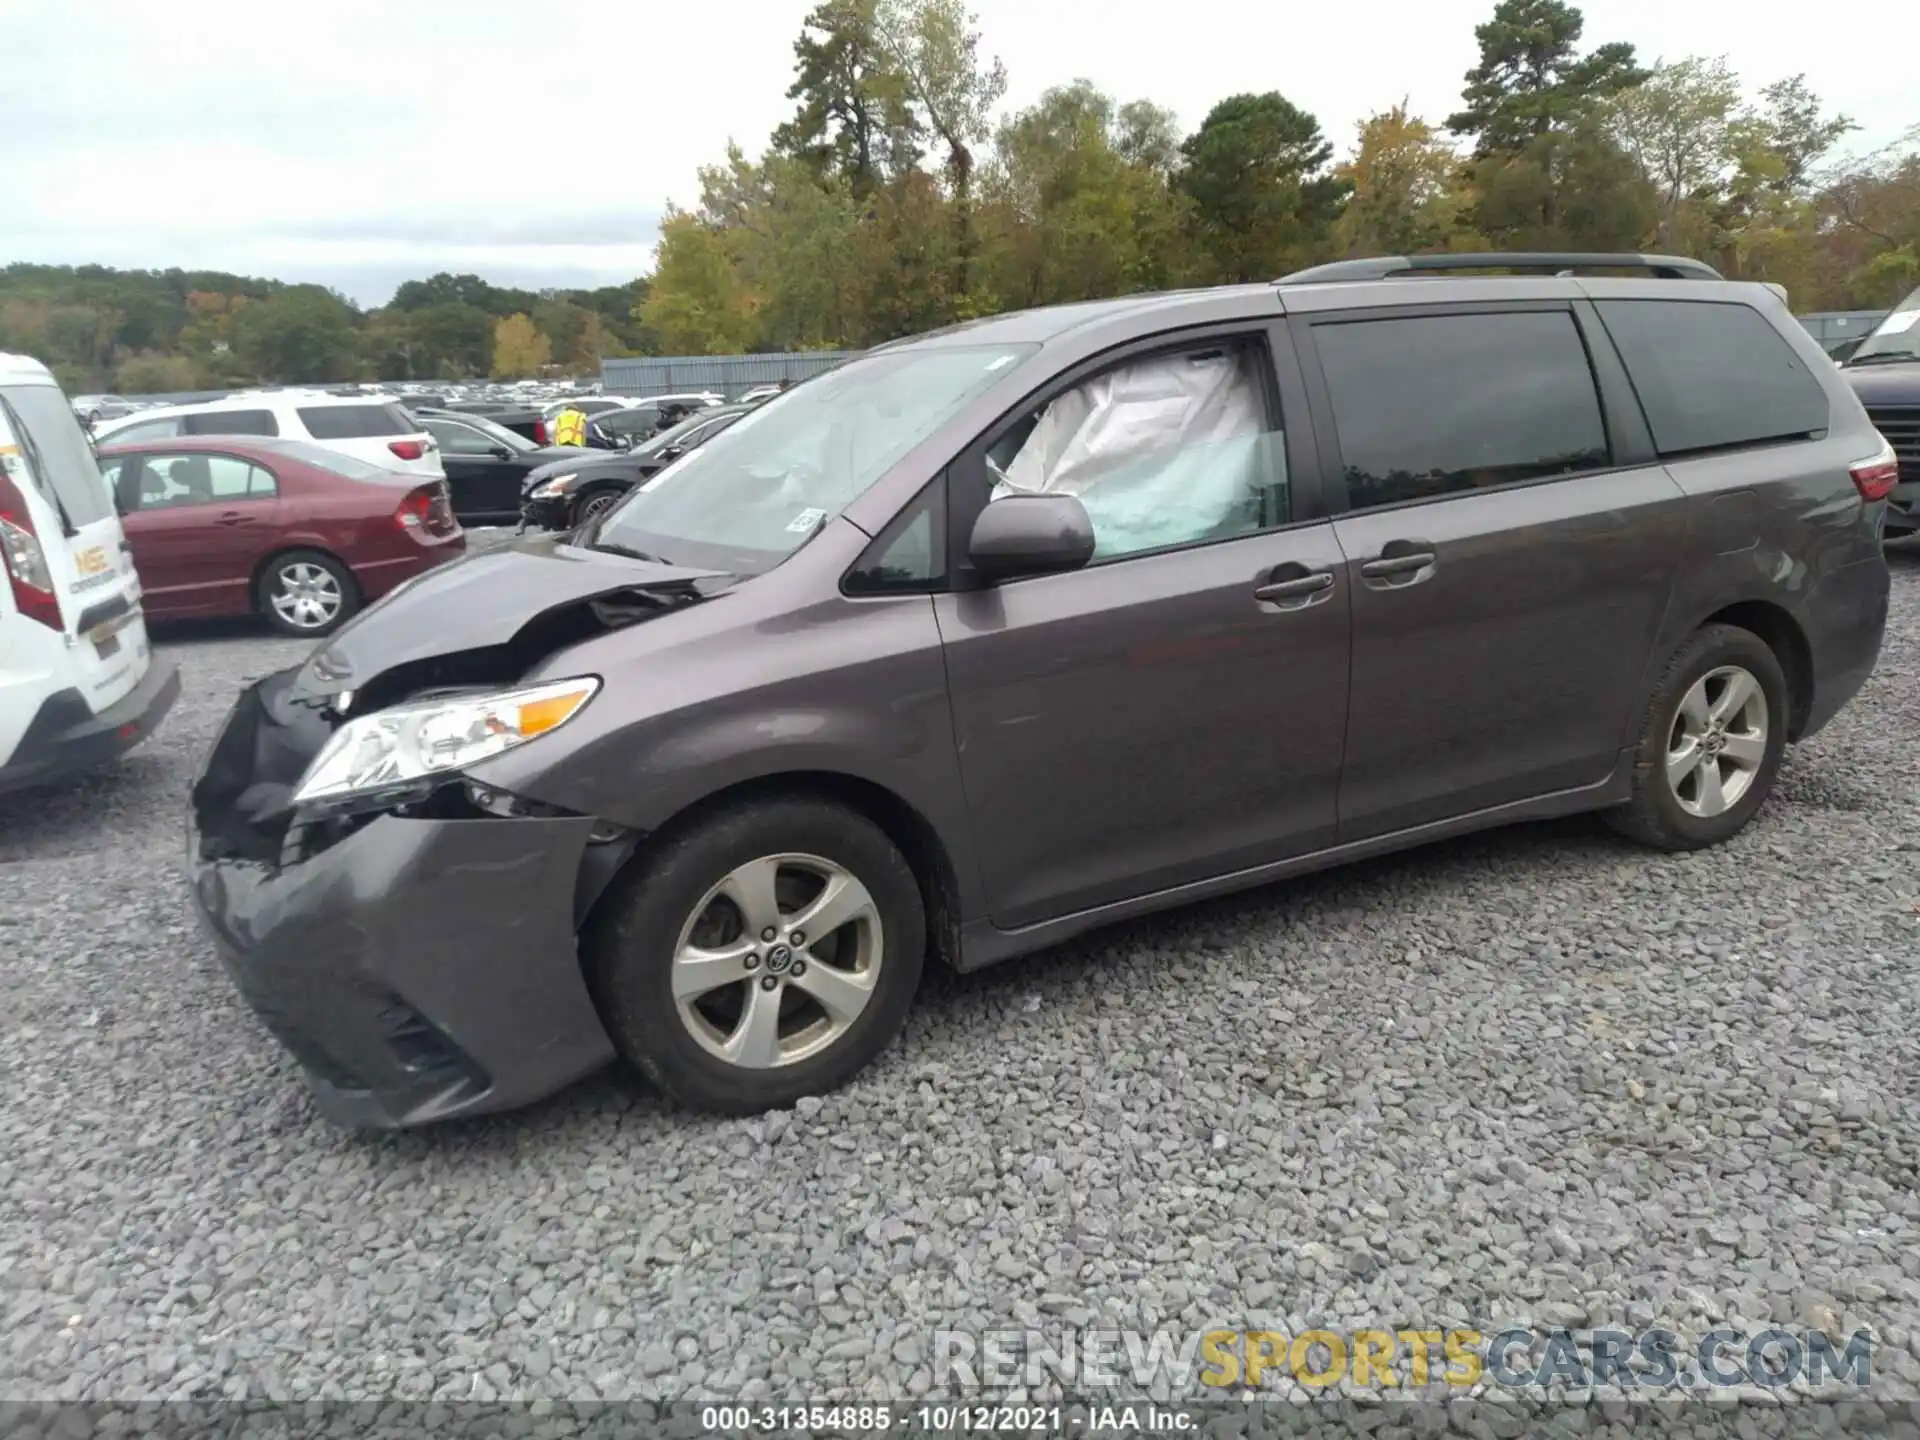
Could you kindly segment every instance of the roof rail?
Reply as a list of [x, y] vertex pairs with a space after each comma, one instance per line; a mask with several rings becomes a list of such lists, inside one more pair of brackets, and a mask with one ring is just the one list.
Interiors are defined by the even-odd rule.
[[1629, 253], [1578, 252], [1485, 252], [1481, 253], [1443, 253], [1396, 257], [1375, 257], [1332, 262], [1288, 274], [1273, 282], [1278, 285], [1375, 280], [1415, 274], [1498, 269], [1568, 273], [1580, 269], [1640, 269], [1662, 279], [1721, 280], [1721, 274], [1707, 263], [1686, 257]]

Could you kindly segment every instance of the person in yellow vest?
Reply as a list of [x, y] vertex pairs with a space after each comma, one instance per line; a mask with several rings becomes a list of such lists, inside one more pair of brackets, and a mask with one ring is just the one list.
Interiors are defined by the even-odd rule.
[[579, 409], [570, 406], [556, 414], [553, 429], [552, 443], [557, 446], [573, 446], [584, 447], [587, 442], [587, 416]]

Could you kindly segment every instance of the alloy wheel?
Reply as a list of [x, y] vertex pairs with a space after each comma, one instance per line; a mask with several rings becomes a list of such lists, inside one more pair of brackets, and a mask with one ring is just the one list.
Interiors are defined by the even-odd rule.
[[884, 959], [884, 937], [876, 901], [857, 877], [833, 861], [804, 853], [760, 857], [734, 868], [707, 892], [681, 930], [672, 965], [672, 994], [683, 1026], [705, 1050], [731, 1064], [754, 1070], [790, 1065], [821, 1053], [844, 1035], [871, 1001]]
[[604, 493], [590, 497], [580, 509], [579, 522], [583, 524], [596, 518], [612, 508], [619, 496]]
[[323, 566], [308, 561], [300, 561], [281, 567], [271, 597], [272, 607], [289, 625], [302, 630], [318, 630], [330, 624], [340, 613], [345, 598], [338, 578]]
[[1769, 714], [1764, 690], [1753, 674], [1738, 665], [1716, 667], [1696, 681], [1683, 697], [1670, 732], [1666, 760], [1667, 782], [1676, 800], [1689, 815], [1704, 819], [1719, 816], [1741, 802], [1759, 774], [1767, 753]]

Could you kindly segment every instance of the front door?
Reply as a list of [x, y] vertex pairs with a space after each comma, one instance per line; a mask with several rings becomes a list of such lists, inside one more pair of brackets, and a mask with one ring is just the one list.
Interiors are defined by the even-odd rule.
[[[1652, 456], [1629, 395], [1602, 395], [1575, 309], [1561, 304], [1328, 319], [1310, 325], [1307, 370], [1319, 400], [1330, 408], [1349, 509], [1334, 521], [1353, 605], [1353, 674], [1339, 812], [1341, 842], [1359, 840], [1522, 800], [1598, 785], [1613, 772], [1638, 707], [1649, 650], [1667, 604], [1684, 530], [1684, 495]], [[1612, 375], [1625, 379], [1601, 335], [1594, 350]]]
[[1004, 486], [1078, 493], [1093, 520], [1099, 549], [1088, 568], [937, 596], [963, 780], [993, 921], [1009, 929], [1262, 864], [1331, 844], [1347, 702], [1350, 601], [1334, 531], [1290, 485], [1279, 403], [1263, 334], [1140, 356], [1042, 394], [989, 433], [951, 472], [956, 530], [968, 529], [984, 498], [959, 488]]
[[275, 477], [263, 467], [236, 456], [203, 453], [177, 454], [150, 453], [123, 457], [115, 482], [126, 514], [123, 523], [151, 614], [179, 616], [245, 613], [252, 605], [250, 586], [254, 566], [273, 547], [278, 533], [279, 504]]
[[520, 486], [528, 468], [503, 453], [505, 445], [473, 426], [434, 417], [422, 422], [437, 441], [455, 515], [462, 523], [517, 516], [520, 508]]

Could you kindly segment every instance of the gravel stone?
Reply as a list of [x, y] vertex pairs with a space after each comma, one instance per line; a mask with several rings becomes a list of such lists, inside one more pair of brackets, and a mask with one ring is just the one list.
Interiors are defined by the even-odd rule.
[[[902, 1040], [846, 1090], [755, 1121], [679, 1114], [632, 1076], [612, 1069], [527, 1112], [399, 1136], [356, 1137], [319, 1119], [289, 1059], [238, 999], [186, 910], [181, 834], [185, 789], [238, 687], [304, 651], [243, 624], [162, 634], [186, 690], [165, 728], [111, 770], [0, 803], [0, 1399], [177, 1397], [821, 1400], [944, 1395], [935, 1330], [1236, 1325], [1659, 1325], [1691, 1340], [1723, 1323], [1874, 1329], [1876, 1383], [1843, 1422], [1878, 1434], [1912, 1429], [1920, 1350], [1920, 551], [1895, 546], [1893, 621], [1879, 673], [1828, 730], [1791, 752], [1772, 802], [1748, 832], [1716, 850], [1668, 857], [1626, 846], [1583, 817], [1446, 843], [1134, 923], [978, 976], [930, 975]], [[1459, 1411], [1461, 1433], [1627, 1433], [1597, 1402], [1530, 1424], [1491, 1403]], [[1759, 1387], [1675, 1432], [1786, 1434], [1777, 1398]], [[1440, 1433], [1450, 1410], [1361, 1411], [1375, 1436]]]

